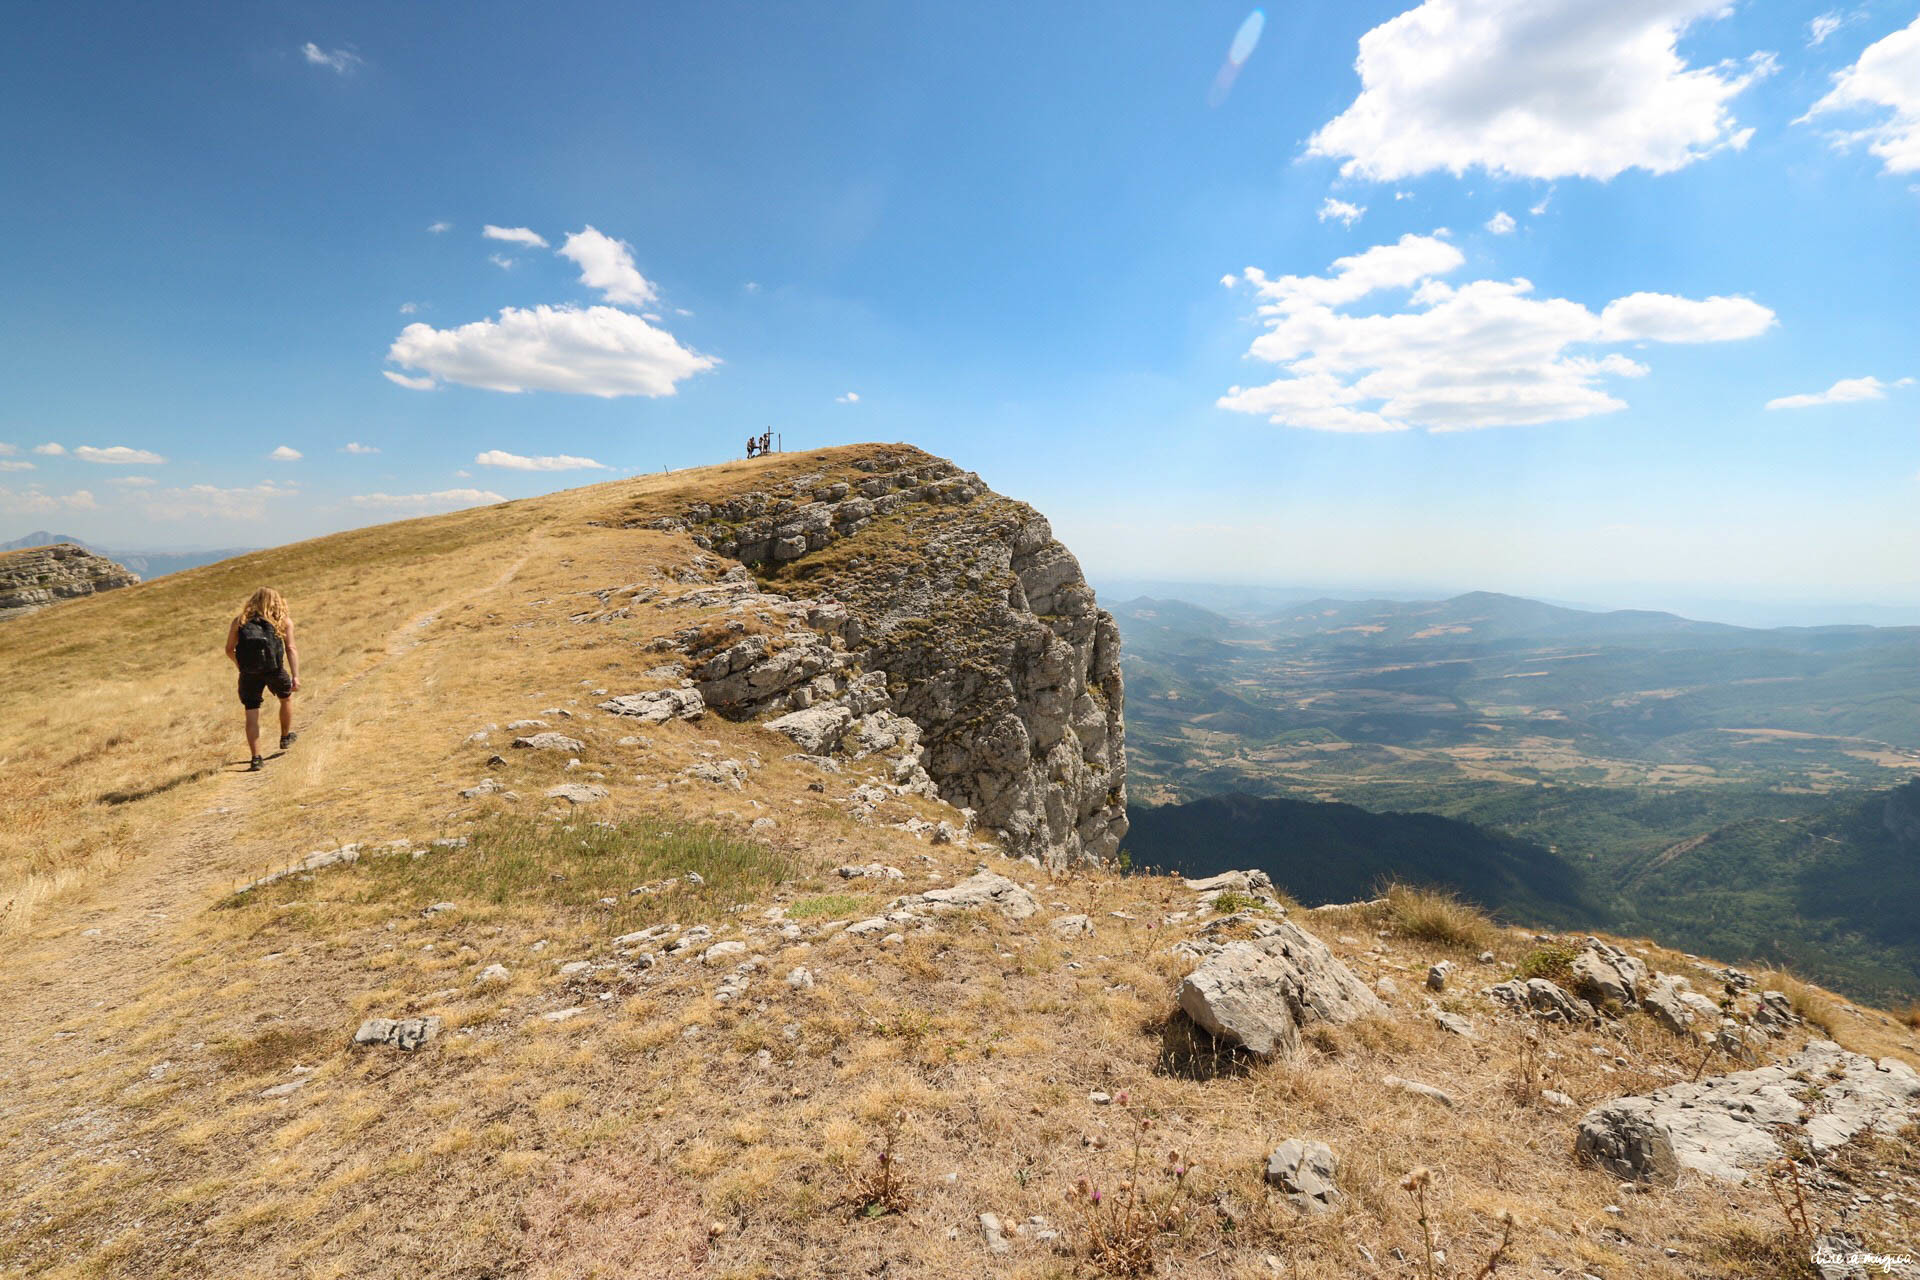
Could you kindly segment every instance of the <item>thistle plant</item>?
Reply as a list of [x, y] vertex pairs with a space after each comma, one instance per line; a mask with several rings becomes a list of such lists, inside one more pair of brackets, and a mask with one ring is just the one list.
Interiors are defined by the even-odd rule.
[[1176, 1149], [1168, 1152], [1155, 1181], [1144, 1168], [1154, 1120], [1150, 1113], [1132, 1108], [1129, 1091], [1121, 1091], [1113, 1102], [1133, 1115], [1134, 1135], [1126, 1176], [1109, 1190], [1083, 1174], [1065, 1194], [1080, 1213], [1085, 1231], [1087, 1256], [1104, 1274], [1126, 1276], [1150, 1274], [1154, 1270], [1157, 1239], [1161, 1234], [1179, 1229], [1186, 1211], [1181, 1202], [1194, 1166]]

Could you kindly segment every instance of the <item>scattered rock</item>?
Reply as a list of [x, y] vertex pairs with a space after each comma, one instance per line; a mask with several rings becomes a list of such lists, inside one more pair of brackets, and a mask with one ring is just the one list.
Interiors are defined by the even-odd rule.
[[1433, 1016], [1436, 1024], [1446, 1031], [1469, 1040], [1477, 1039], [1468, 1020], [1444, 1010], [1435, 1010]]
[[353, 1043], [360, 1046], [387, 1045], [409, 1052], [417, 1050], [438, 1034], [443, 1022], [437, 1016], [396, 1020], [381, 1018], [368, 1019], [361, 1024], [353, 1038]]
[[1646, 990], [1642, 998], [1642, 1007], [1656, 1022], [1677, 1035], [1690, 1035], [1695, 1016], [1693, 1010], [1682, 1000], [1682, 993], [1676, 984], [1678, 979], [1664, 978]]
[[1008, 1254], [1011, 1250], [1011, 1243], [1006, 1239], [1001, 1222], [994, 1213], [982, 1213], [977, 1216], [987, 1250], [994, 1254]]
[[1780, 1133], [1797, 1135], [1815, 1155], [1823, 1155], [1868, 1127], [1893, 1133], [1920, 1117], [1920, 1074], [1892, 1057], [1878, 1061], [1845, 1051], [1832, 1042], [1816, 1040], [1783, 1062], [1616, 1100], [1590, 1111], [1582, 1120], [1575, 1150], [1584, 1158], [1624, 1179], [1670, 1183], [1678, 1168], [1689, 1168], [1727, 1181], [1744, 1182], [1751, 1171], [1782, 1155]]
[[1424, 1098], [1450, 1108], [1455, 1105], [1454, 1099], [1447, 1093], [1433, 1086], [1391, 1075], [1382, 1078], [1381, 1084], [1386, 1088]]
[[845, 879], [872, 878], [891, 880], [905, 880], [904, 874], [898, 868], [875, 862], [864, 865], [844, 865], [836, 868], [836, 874]]
[[1318, 1213], [1330, 1211], [1343, 1199], [1334, 1181], [1339, 1160], [1325, 1143], [1295, 1138], [1284, 1142], [1269, 1155], [1264, 1176], [1267, 1183], [1285, 1193], [1289, 1204], [1301, 1212]]
[[701, 718], [706, 710], [702, 695], [695, 689], [671, 688], [614, 697], [598, 704], [599, 708], [613, 714], [651, 724], [660, 724], [672, 719], [693, 720]]
[[847, 707], [836, 703], [809, 707], [766, 722], [765, 727], [788, 737], [806, 753], [815, 756], [828, 754], [837, 746], [842, 735], [854, 721], [854, 713]]
[[703, 963], [710, 965], [723, 961], [731, 957], [743, 955], [749, 950], [745, 941], [735, 940], [728, 940], [713, 944], [704, 951], [701, 957]]
[[603, 786], [592, 784], [571, 783], [558, 785], [548, 789], [545, 794], [548, 798], [565, 800], [573, 805], [589, 804], [606, 798], [610, 792]]
[[1182, 981], [1178, 996], [1179, 1007], [1199, 1026], [1263, 1059], [1293, 1052], [1298, 1049], [1300, 1025], [1315, 1020], [1340, 1023], [1383, 1011], [1381, 1003], [1319, 940], [1290, 922], [1280, 921], [1274, 935], [1251, 942], [1231, 942]]
[[1094, 926], [1090, 917], [1084, 914], [1071, 914], [1055, 917], [1048, 926], [1057, 938], [1070, 939], [1091, 935], [1094, 931]]
[[812, 990], [815, 985], [815, 979], [813, 973], [805, 967], [796, 967], [787, 974], [786, 982], [789, 987], [797, 991]]
[[490, 794], [501, 792], [505, 790], [504, 786], [490, 777], [471, 787], [463, 790], [460, 793], [463, 798], [474, 799]]
[[495, 963], [484, 967], [475, 977], [474, 984], [480, 986], [488, 986], [503, 985], [511, 981], [511, 973], [503, 964]]
[[303, 1078], [272, 1086], [259, 1092], [258, 1096], [262, 1098], [275, 1099], [284, 1098], [290, 1096], [305, 1086], [307, 1079]]
[[738, 760], [729, 759], [718, 761], [708, 761], [697, 763], [684, 771], [687, 776], [719, 786], [726, 787], [736, 791], [743, 790], [746, 779], [746, 769]]
[[1454, 967], [1451, 961], [1441, 961], [1430, 966], [1426, 979], [1426, 985], [1429, 990], [1439, 992], [1444, 990], [1447, 979]]
[[933, 890], [899, 899], [893, 904], [894, 908], [939, 913], [995, 907], [1010, 919], [1025, 919], [1041, 910], [1032, 895], [1012, 880], [996, 873], [982, 871], [948, 888]]
[[570, 1020], [586, 1012], [586, 1008], [579, 1006], [574, 1006], [545, 1013], [541, 1015], [543, 1020], [552, 1023], [558, 1023]]
[[1513, 979], [1485, 989], [1483, 994], [1512, 1009], [1529, 1013], [1542, 1020], [1572, 1026], [1590, 1024], [1598, 1019], [1591, 1005], [1574, 997], [1547, 979], [1532, 978], [1527, 980]]
[[584, 751], [584, 742], [556, 732], [542, 732], [527, 736], [515, 738], [510, 746], [519, 749], [548, 750], [572, 752]]
[[1623, 1009], [1635, 1007], [1649, 976], [1646, 964], [1620, 949], [1590, 937], [1585, 948], [1572, 961], [1572, 989], [1575, 994], [1599, 1006], [1613, 1005]]
[[1576, 1103], [1572, 1097], [1563, 1092], [1549, 1089], [1542, 1089], [1540, 1096], [1547, 1104], [1560, 1109], [1571, 1108]]

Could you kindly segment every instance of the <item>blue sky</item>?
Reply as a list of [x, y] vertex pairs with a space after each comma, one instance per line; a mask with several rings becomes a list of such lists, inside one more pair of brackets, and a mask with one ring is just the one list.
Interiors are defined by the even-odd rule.
[[262, 545], [373, 521], [738, 455], [745, 435], [771, 424], [791, 447], [902, 439], [950, 457], [1045, 511], [1094, 575], [1367, 587], [1490, 588], [1622, 604], [1744, 599], [1920, 605], [1920, 385], [1920, 70], [1920, 5], [1649, 0], [1405, 0], [1273, 7], [1252, 29], [1243, 5], [585, 5], [550, 14], [502, 4], [51, 6], [17, 12], [0, 59], [0, 368], [0, 535], [46, 526], [116, 546]]

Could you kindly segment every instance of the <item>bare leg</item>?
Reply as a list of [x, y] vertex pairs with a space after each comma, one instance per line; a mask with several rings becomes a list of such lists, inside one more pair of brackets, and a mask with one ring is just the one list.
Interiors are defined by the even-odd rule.
[[290, 696], [279, 700], [279, 722], [281, 738], [285, 738], [291, 731], [293, 716], [293, 700]]
[[245, 712], [245, 730], [250, 756], [258, 757], [261, 753], [259, 747], [259, 725], [260, 713], [258, 708], [248, 708]]

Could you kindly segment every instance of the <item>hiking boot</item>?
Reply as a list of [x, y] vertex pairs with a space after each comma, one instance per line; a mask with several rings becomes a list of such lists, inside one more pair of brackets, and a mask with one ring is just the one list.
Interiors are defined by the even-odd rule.
[[264, 758], [259, 755], [253, 755], [249, 767], [249, 771], [261, 771], [264, 767]]
[[298, 732], [290, 732], [281, 736], [279, 743], [279, 750], [284, 751], [290, 747], [296, 740], [298, 736]]

